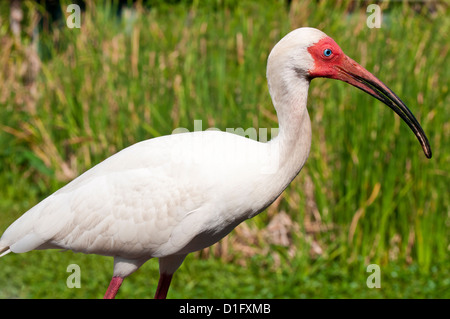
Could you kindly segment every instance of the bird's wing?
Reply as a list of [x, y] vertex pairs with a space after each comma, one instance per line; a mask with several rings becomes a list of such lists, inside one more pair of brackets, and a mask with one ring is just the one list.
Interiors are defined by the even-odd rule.
[[[199, 233], [214, 232], [213, 240], [219, 239], [230, 230], [229, 225], [240, 221], [246, 216], [240, 216], [249, 210], [245, 192], [252, 190], [243, 183], [252, 179], [248, 174], [258, 166], [244, 162], [247, 157], [237, 158], [248, 151], [250, 145], [257, 145], [254, 141], [230, 134], [218, 132], [198, 132], [196, 133], [171, 135], [138, 143], [112, 156], [83, 174], [32, 208], [12, 224], [5, 232], [0, 240], [0, 246], [15, 252], [24, 252], [34, 249], [60, 248], [89, 253], [137, 258], [144, 254], [156, 257], [182, 249]], [[198, 244], [190, 246], [199, 249]]]
[[150, 252], [170, 237], [171, 229], [188, 213], [201, 205], [201, 196], [192, 193], [195, 188], [186, 187], [176, 176], [180, 173], [173, 169], [172, 161], [167, 158], [177, 144], [175, 138], [171, 142], [168, 138], [160, 138], [138, 143], [112, 156], [83, 174], [32, 208], [13, 223], [4, 233], [0, 241], [0, 247], [19, 253], [34, 249], [61, 248], [90, 253], [113, 255], [125, 251], [131, 255], [146, 249]]

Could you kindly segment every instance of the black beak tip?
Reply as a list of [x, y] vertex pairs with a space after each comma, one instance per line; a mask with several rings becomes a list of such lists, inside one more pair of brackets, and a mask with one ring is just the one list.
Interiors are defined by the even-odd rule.
[[431, 159], [432, 155], [432, 152], [431, 147], [429, 143], [427, 137], [426, 139], [425, 133], [423, 133], [424, 139], [420, 141], [422, 145], [423, 150], [425, 155], [428, 159]]

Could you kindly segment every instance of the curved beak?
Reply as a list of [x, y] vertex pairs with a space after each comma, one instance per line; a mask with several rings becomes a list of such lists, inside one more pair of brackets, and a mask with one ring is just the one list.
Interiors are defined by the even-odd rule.
[[346, 55], [341, 63], [334, 66], [337, 72], [333, 77], [334, 79], [338, 79], [348, 83], [362, 90], [386, 104], [389, 107], [403, 119], [414, 133], [419, 141], [427, 158], [431, 158], [432, 154], [430, 145], [426, 136], [421, 126], [407, 106], [403, 103], [397, 95], [382, 82], [356, 62], [348, 57]]

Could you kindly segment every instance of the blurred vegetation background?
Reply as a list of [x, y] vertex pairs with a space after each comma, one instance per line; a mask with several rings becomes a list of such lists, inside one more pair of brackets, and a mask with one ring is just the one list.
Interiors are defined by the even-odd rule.
[[[169, 134], [178, 127], [194, 128], [194, 120], [203, 120], [203, 128], [277, 128], [277, 119], [268, 92], [265, 75], [268, 54], [277, 41], [294, 28], [308, 26], [319, 28], [335, 39], [344, 51], [387, 84], [409, 106], [427, 133], [433, 152], [432, 160], [426, 159], [414, 135], [400, 118], [380, 102], [344, 83], [322, 79], [312, 81], [308, 105], [313, 131], [311, 154], [303, 170], [276, 202], [263, 213], [241, 225], [227, 237], [212, 247], [190, 255], [174, 277], [168, 298], [450, 298], [449, 231], [450, 227], [449, 172], [450, 157], [449, 36], [450, 32], [449, 5], [443, 1], [377, 1], [382, 11], [381, 29], [367, 27], [369, 1], [124, 1], [63, 1], [52, 16], [49, 9], [56, 1], [24, 1], [0, 2], [0, 233], [25, 211], [89, 168], [121, 149], [141, 140]], [[54, 251], [38, 251], [20, 255], [10, 254], [0, 260], [0, 298], [100, 298], [107, 288], [113, 268], [113, 258]], [[157, 262], [151, 260], [125, 281], [117, 298], [145, 298], [153, 296], [158, 278]], [[66, 7], [72, 2], [82, 4], [81, 28], [68, 29]], [[67, 289], [67, 266], [76, 263], [81, 267], [81, 289]], [[381, 288], [367, 288], [368, 264], [379, 264], [381, 271]]]

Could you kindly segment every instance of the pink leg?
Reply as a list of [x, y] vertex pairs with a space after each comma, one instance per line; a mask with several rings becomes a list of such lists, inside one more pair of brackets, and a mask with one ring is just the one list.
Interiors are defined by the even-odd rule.
[[164, 274], [160, 274], [160, 276], [157, 288], [154, 299], [166, 299], [166, 298], [171, 281], [172, 277], [172, 274], [166, 274], [162, 273]]
[[113, 276], [108, 288], [103, 298], [104, 299], [114, 299], [122, 283], [124, 278], [116, 276]]

